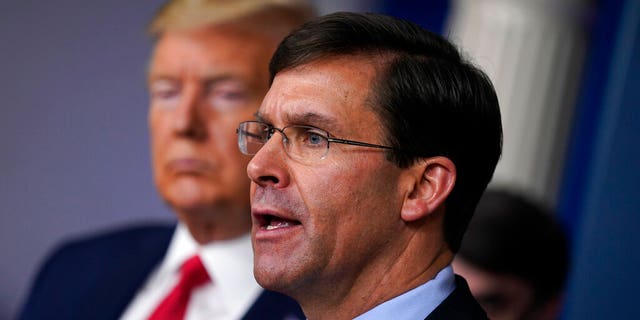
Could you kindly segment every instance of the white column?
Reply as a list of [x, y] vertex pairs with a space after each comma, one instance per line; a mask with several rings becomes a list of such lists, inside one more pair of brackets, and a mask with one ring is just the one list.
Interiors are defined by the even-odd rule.
[[458, 45], [467, 56], [488, 74], [497, 90], [503, 119], [504, 139], [503, 155], [498, 165], [492, 185], [504, 185], [526, 192], [552, 205], [556, 203], [556, 196], [563, 166], [566, 145], [584, 58], [587, 35], [586, 22], [589, 0], [453, 0], [448, 29], [448, 38]]

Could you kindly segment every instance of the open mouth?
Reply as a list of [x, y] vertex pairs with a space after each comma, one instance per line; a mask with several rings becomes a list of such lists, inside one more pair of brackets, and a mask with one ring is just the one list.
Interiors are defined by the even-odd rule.
[[269, 214], [259, 214], [255, 215], [260, 229], [267, 230], [273, 230], [290, 227], [302, 224], [299, 221], [295, 220], [288, 219], [273, 215]]

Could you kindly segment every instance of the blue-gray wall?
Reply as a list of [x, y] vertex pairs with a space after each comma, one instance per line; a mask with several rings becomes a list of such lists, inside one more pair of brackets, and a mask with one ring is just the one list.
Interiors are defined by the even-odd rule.
[[150, 47], [144, 28], [160, 1], [138, 1], [120, 0], [98, 1], [59, 0], [55, 1], [3, 1], [0, 5], [0, 286], [0, 319], [10, 318], [25, 293], [30, 279], [48, 251], [63, 238], [132, 221], [172, 218], [155, 194], [151, 178], [148, 151], [146, 117], [145, 67]]

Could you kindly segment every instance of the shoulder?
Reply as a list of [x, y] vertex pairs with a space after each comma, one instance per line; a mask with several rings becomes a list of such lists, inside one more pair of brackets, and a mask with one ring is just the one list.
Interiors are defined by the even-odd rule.
[[40, 278], [55, 274], [71, 274], [75, 272], [80, 273], [116, 264], [144, 256], [163, 256], [176, 226], [170, 225], [146, 225], [144, 226], [133, 226], [103, 231], [94, 234], [72, 238], [63, 242], [54, 249], [49, 255], [42, 266], [38, 274]]
[[456, 289], [425, 319], [428, 320], [449, 319], [474, 320], [483, 320], [488, 318], [485, 312], [473, 297], [466, 281], [462, 276], [455, 275]]
[[104, 250], [111, 251], [121, 247], [127, 247], [133, 249], [145, 246], [156, 241], [165, 240], [168, 244], [176, 225], [158, 225], [141, 225], [105, 230], [92, 234], [71, 238], [63, 242], [54, 249], [48, 260], [53, 260], [67, 257], [71, 257], [79, 254], [86, 258], [86, 254], [93, 255], [90, 253], [99, 254]]
[[96, 318], [111, 318], [109, 312], [119, 313], [153, 267], [164, 255], [175, 229], [175, 225], [146, 225], [114, 229], [67, 240], [58, 246], [49, 256], [36, 275], [31, 285], [31, 289], [25, 301], [20, 319], [45, 318], [85, 318], [92, 313], [91, 308], [99, 308], [101, 315]]

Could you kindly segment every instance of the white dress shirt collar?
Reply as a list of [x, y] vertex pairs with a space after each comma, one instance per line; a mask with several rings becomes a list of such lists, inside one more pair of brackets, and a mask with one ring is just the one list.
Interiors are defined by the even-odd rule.
[[422, 285], [415, 288], [381, 304], [354, 319], [355, 320], [374, 320], [383, 319], [406, 320], [424, 319], [454, 291], [455, 287], [455, 276], [451, 264], [438, 273], [435, 278]]
[[253, 276], [253, 257], [250, 234], [246, 234], [237, 238], [223, 241], [218, 241], [202, 246], [197, 243], [184, 224], [178, 224], [164, 259], [151, 275], [121, 319], [137, 319], [146, 318], [177, 283], [180, 266], [189, 258], [195, 254], [199, 254], [204, 265], [211, 278], [212, 282], [195, 291], [190, 301], [187, 312], [186, 319], [239, 319], [244, 315], [262, 292], [262, 288], [258, 285]]

